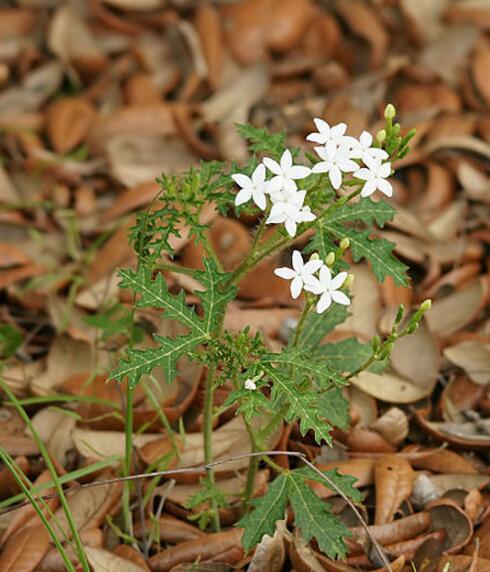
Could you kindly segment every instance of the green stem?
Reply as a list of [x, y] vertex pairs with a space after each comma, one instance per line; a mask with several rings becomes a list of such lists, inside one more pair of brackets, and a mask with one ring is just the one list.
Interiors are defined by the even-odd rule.
[[155, 270], [169, 271], [190, 276], [192, 276], [195, 274], [195, 270], [190, 268], [183, 267], [179, 265], [172, 263], [160, 263], [155, 266]]
[[22, 477], [24, 476], [11, 457], [3, 448], [0, 448], [0, 457], [3, 462], [18, 485], [33, 507], [51, 538], [63, 561], [66, 567], [69, 572], [76, 572], [75, 568], [61, 542], [39, 504], [37, 499], [35, 498]]
[[292, 348], [296, 347], [298, 343], [306, 321], [308, 315], [311, 309], [313, 304], [306, 293], [307, 297], [302, 311], [297, 324], [294, 330], [294, 335], [291, 344]]
[[0, 385], [2, 389], [7, 395], [31, 433], [42, 456], [53, 481], [57, 493], [73, 538], [75, 542], [77, 554], [84, 572], [90, 572], [90, 567], [84, 551], [80, 536], [69, 505], [59, 480], [59, 476], [43, 441], [34, 427], [30, 419], [16, 397], [4, 381], [0, 378]]
[[[213, 428], [212, 424], [213, 418], [214, 379], [216, 371], [216, 366], [212, 365], [208, 370], [205, 382], [205, 393], [203, 413], [204, 420], [203, 427], [204, 451], [204, 463], [207, 465], [213, 461], [213, 446], [212, 442], [213, 432]], [[215, 530], [220, 531], [220, 522], [217, 503], [213, 498], [212, 506]], [[214, 473], [212, 469], [209, 469], [206, 474], [209, 483], [215, 485]]]
[[[250, 501], [253, 495], [254, 489], [255, 479], [258, 467], [259, 459], [257, 456], [251, 456], [249, 460], [246, 483], [244, 493], [244, 511], [247, 512], [250, 510]], [[247, 432], [249, 436], [251, 445], [251, 451], [254, 453], [260, 450], [251, 425], [248, 421], [244, 420]]]
[[233, 272], [230, 279], [230, 283], [236, 283], [252, 268], [266, 258], [299, 240], [307, 232], [317, 224], [328, 218], [332, 214], [348, 202], [353, 198], [360, 194], [362, 189], [360, 188], [339, 199], [324, 211], [318, 218], [304, 226], [304, 230], [296, 237], [283, 236], [266, 244], [262, 250], [251, 250], [247, 256], [243, 261]]
[[[134, 388], [128, 383], [126, 394], [125, 445], [125, 455], [123, 467], [123, 476], [127, 477], [131, 475], [132, 453], [133, 419], [134, 395]], [[131, 491], [132, 490], [131, 481], [126, 480], [123, 486], [123, 500], [122, 505], [125, 530], [126, 534], [131, 538], [133, 529], [132, 516], [130, 505]]]

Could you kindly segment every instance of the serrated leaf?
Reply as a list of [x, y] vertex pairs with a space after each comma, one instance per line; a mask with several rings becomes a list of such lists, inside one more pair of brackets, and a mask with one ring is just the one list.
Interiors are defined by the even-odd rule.
[[237, 526], [243, 528], [242, 544], [247, 552], [259, 543], [265, 534], [273, 535], [276, 528], [276, 522], [284, 518], [286, 509], [288, 489], [288, 476], [284, 474], [276, 478], [269, 486], [265, 495], [253, 501], [255, 508], [238, 522]]
[[182, 355], [186, 355], [198, 345], [204, 341], [204, 335], [198, 332], [194, 332], [183, 336], [178, 336], [174, 338], [159, 336], [155, 336], [155, 340], [159, 343], [159, 347], [150, 349], [140, 349], [128, 350], [126, 354], [120, 361], [119, 365], [112, 373], [111, 378], [121, 382], [127, 377], [130, 386], [134, 387], [142, 376], [146, 374], [150, 374], [155, 367], [161, 367], [165, 377], [168, 383], [172, 382], [176, 375], [176, 365], [178, 360]]
[[237, 130], [240, 136], [248, 141], [250, 149], [255, 152], [261, 153], [270, 154], [276, 157], [281, 155], [285, 149], [286, 132], [271, 133], [264, 127], [256, 127], [246, 124], [236, 124]]
[[333, 304], [328, 310], [322, 314], [314, 312], [309, 313], [307, 317], [302, 331], [297, 344], [297, 347], [308, 348], [317, 346], [325, 336], [339, 324], [344, 322], [349, 315], [347, 307], [339, 304]]
[[317, 403], [319, 414], [323, 418], [327, 419], [330, 424], [341, 429], [346, 430], [349, 428], [350, 423], [349, 408], [349, 401], [343, 397], [341, 391], [337, 388], [333, 388], [319, 395]]
[[[343, 475], [338, 472], [338, 469], [333, 469], [326, 471], [321, 471], [331, 482], [355, 503], [358, 503], [362, 501], [363, 497], [359, 490], [354, 487], [355, 483], [357, 482], [357, 478], [350, 475]], [[325, 479], [324, 479], [309, 467], [304, 467], [295, 470], [294, 473], [301, 475], [306, 479], [313, 480], [322, 484], [329, 488], [330, 488]], [[338, 490], [331, 488], [332, 492], [338, 495]]]
[[329, 224], [359, 221], [369, 224], [376, 224], [381, 228], [395, 217], [396, 211], [388, 202], [384, 201], [375, 202], [369, 198], [360, 200], [356, 203], [345, 204], [333, 213], [328, 219]]
[[355, 338], [349, 338], [335, 343], [324, 344], [313, 349], [313, 355], [316, 361], [325, 361], [330, 369], [340, 372], [347, 372], [354, 371], [368, 360], [371, 356], [372, 352], [372, 348], [371, 344], [362, 344]]
[[141, 295], [135, 304], [139, 307], [151, 307], [165, 310], [165, 315], [167, 318], [174, 319], [192, 331], [200, 332], [203, 337], [207, 332], [206, 325], [202, 322], [193, 309], [186, 304], [184, 291], [182, 290], [176, 295], [171, 294], [168, 289], [165, 278], [162, 274], [157, 274], [153, 280], [149, 270], [141, 266], [137, 272], [128, 269], [120, 271], [121, 282], [119, 286], [122, 288], [128, 288]]
[[310, 430], [314, 432], [316, 442], [320, 444], [322, 440], [331, 445], [332, 439], [329, 433], [333, 428], [325, 420], [321, 419], [317, 408], [318, 394], [317, 392], [303, 390], [295, 386], [291, 381], [289, 375], [279, 370], [268, 364], [263, 364], [263, 368], [273, 383], [271, 400], [275, 401], [278, 395], [284, 398], [289, 407], [285, 417], [288, 422], [295, 420], [299, 421], [301, 434], [304, 435]]
[[345, 558], [347, 549], [343, 538], [351, 536], [349, 529], [329, 510], [329, 506], [318, 497], [304, 481], [304, 477], [296, 472], [291, 472], [288, 480], [289, 488], [289, 499], [295, 515], [295, 522], [306, 542], [310, 542], [314, 537], [322, 551], [331, 558]]
[[302, 375], [306, 374], [314, 379], [321, 387], [330, 386], [332, 380], [336, 383], [341, 381], [334, 371], [329, 368], [326, 362], [313, 359], [311, 355], [298, 348], [290, 348], [286, 347], [280, 353], [266, 354], [261, 358], [262, 362], [268, 362], [290, 367], [299, 371]]

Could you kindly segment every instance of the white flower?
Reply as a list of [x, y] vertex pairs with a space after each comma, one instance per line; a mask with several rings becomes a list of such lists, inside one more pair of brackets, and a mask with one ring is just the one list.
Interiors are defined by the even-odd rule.
[[273, 204], [270, 214], [266, 221], [267, 224], [271, 224], [284, 223], [286, 230], [291, 237], [295, 236], [297, 228], [297, 224], [310, 221], [315, 220], [316, 216], [311, 211], [309, 207], [303, 207], [303, 205], [306, 194], [305, 190], [291, 192], [277, 191], [271, 193], [271, 197]]
[[342, 185], [342, 173], [352, 172], [357, 170], [359, 166], [356, 162], [352, 160], [352, 150], [350, 144], [346, 142], [339, 144], [331, 141], [324, 146], [315, 147], [315, 150], [322, 160], [313, 166], [312, 172], [317, 173], [328, 173], [332, 185], [336, 190]]
[[368, 156], [363, 159], [367, 167], [368, 168], [362, 168], [354, 173], [354, 177], [361, 179], [366, 181], [362, 189], [361, 194], [362, 197], [368, 197], [373, 194], [376, 190], [379, 190], [390, 198], [393, 194], [393, 189], [391, 184], [385, 179], [391, 175], [391, 164], [388, 162], [382, 163], [381, 160]]
[[292, 280], [290, 287], [292, 299], [297, 299], [304, 287], [308, 291], [309, 284], [313, 281], [314, 277], [313, 274], [319, 270], [323, 266], [323, 262], [317, 258], [309, 261], [305, 264], [301, 254], [298, 250], [294, 250], [292, 254], [292, 268], [284, 267], [273, 270], [275, 274], [280, 277], [287, 280]]
[[244, 385], [245, 389], [252, 391], [257, 389], [257, 387], [255, 383], [252, 379], [247, 379]]
[[324, 264], [319, 271], [319, 278], [312, 277], [314, 278], [308, 284], [309, 291], [313, 292], [314, 294], [321, 295], [316, 308], [317, 313], [322, 313], [329, 308], [332, 303], [332, 301], [342, 305], [350, 305], [350, 300], [347, 295], [339, 290], [344, 282], [348, 275], [347, 272], [341, 272], [333, 278], [330, 269]]
[[290, 192], [294, 192], [297, 188], [296, 179], [302, 179], [308, 176], [311, 171], [308, 167], [296, 165], [293, 165], [293, 159], [290, 150], [285, 150], [280, 160], [280, 163], [270, 158], [264, 158], [263, 161], [264, 165], [275, 175], [269, 182], [269, 187], [271, 191], [275, 191], [284, 190]]
[[340, 123], [332, 127], [325, 121], [319, 118], [314, 118], [314, 122], [319, 132], [310, 133], [306, 138], [307, 141], [311, 141], [320, 144], [325, 144], [332, 142], [338, 144], [343, 141], [347, 127], [346, 123]]
[[373, 142], [373, 138], [371, 134], [366, 131], [362, 131], [361, 135], [359, 140], [354, 139], [354, 142], [352, 146], [352, 157], [355, 158], [362, 159], [364, 163], [366, 156], [369, 160], [370, 157], [381, 161], [388, 158], [389, 156], [385, 150], [378, 148], [372, 146]]
[[243, 174], [238, 173], [231, 176], [234, 181], [242, 188], [237, 194], [235, 199], [235, 203], [237, 206], [249, 201], [251, 197], [255, 204], [262, 210], [266, 210], [266, 198], [264, 194], [268, 192], [267, 183], [265, 180], [266, 170], [263, 164], [259, 164], [252, 174], [251, 178]]

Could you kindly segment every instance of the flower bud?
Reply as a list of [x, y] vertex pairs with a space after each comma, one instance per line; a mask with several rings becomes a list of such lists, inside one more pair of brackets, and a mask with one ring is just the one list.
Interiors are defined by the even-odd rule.
[[319, 254], [315, 252], [316, 253], [314, 253], [310, 256], [310, 260], [319, 260], [320, 258]]
[[331, 266], [334, 264], [335, 260], [335, 254], [334, 252], [330, 252], [327, 256], [325, 261], [326, 265], [330, 267]]
[[410, 335], [416, 332], [419, 326], [419, 323], [412, 323], [407, 327], [406, 332], [407, 335]]
[[384, 113], [384, 117], [387, 119], [392, 119], [394, 118], [396, 114], [396, 110], [393, 104], [389, 103], [386, 107]]
[[341, 240], [339, 245], [342, 250], [346, 250], [349, 248], [350, 244], [350, 243], [349, 239], [345, 237]]
[[348, 275], [344, 281], [343, 286], [347, 287], [351, 286], [354, 281], [355, 277], [353, 274], [348, 274]]
[[383, 129], [379, 131], [376, 136], [376, 141], [380, 144], [382, 144], [385, 140], [387, 136], [386, 130], [384, 129]]
[[424, 312], [430, 310], [432, 303], [431, 299], [426, 299], [425, 302], [424, 300], [420, 306], [420, 310]]
[[397, 312], [395, 320], [395, 324], [399, 324], [403, 318], [405, 310], [404, 305], [402, 304], [400, 304], [398, 309]]

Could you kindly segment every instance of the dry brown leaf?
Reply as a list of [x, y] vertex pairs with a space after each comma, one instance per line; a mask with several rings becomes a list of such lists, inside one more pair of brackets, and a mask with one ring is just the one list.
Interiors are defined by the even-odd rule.
[[33, 426], [46, 445], [51, 454], [64, 466], [66, 462], [66, 455], [73, 447], [73, 442], [71, 434], [76, 425], [76, 420], [73, 416], [64, 414], [57, 409], [49, 407], [47, 407], [40, 410], [32, 419]]
[[[374, 467], [375, 463], [374, 459], [368, 458], [360, 458], [356, 459], [351, 459], [344, 461], [335, 461], [327, 463], [319, 463], [318, 468], [323, 471], [327, 471], [333, 469], [338, 469], [340, 474], [353, 476], [356, 478], [355, 487], [362, 487], [372, 484], [374, 480]], [[336, 490], [333, 491], [326, 486], [316, 481], [309, 481], [310, 487], [322, 498], [327, 498], [338, 494]]]
[[130, 561], [104, 549], [90, 547], [86, 547], [85, 551], [88, 560], [94, 572], [146, 572], [145, 569]]
[[236, 564], [243, 556], [243, 549], [240, 543], [242, 529], [234, 528], [224, 532], [208, 534], [203, 540], [201, 538], [184, 542], [174, 547], [168, 548], [156, 554], [149, 559], [150, 566], [154, 572], [166, 572], [178, 565], [184, 563], [191, 563], [198, 559], [202, 562], [211, 561], [216, 562], [220, 562], [231, 565]]
[[408, 434], [409, 428], [408, 416], [400, 409], [396, 407], [392, 407], [372, 423], [369, 428], [373, 429], [382, 435], [387, 441], [393, 445], [398, 445], [404, 441]]
[[448, 499], [436, 500], [428, 504], [426, 508], [429, 512], [431, 517], [433, 530], [445, 530], [444, 544], [445, 554], [456, 554], [462, 550], [471, 540], [473, 533], [473, 525], [467, 514], [455, 502]]
[[0, 557], [0, 569], [3, 572], [30, 572], [34, 570], [47, 552], [50, 546], [50, 537], [42, 524], [37, 526], [23, 529], [12, 536], [8, 539]]
[[248, 569], [251, 572], [280, 572], [283, 568], [285, 557], [285, 543], [284, 538], [286, 530], [284, 521], [278, 521], [276, 524], [276, 530], [273, 536], [265, 535], [256, 547]]
[[480, 341], [473, 341], [469, 340], [446, 348], [444, 352], [445, 357], [453, 364], [464, 369], [471, 380], [480, 385], [487, 385], [490, 381], [490, 343], [484, 343]]
[[408, 461], [396, 455], [387, 455], [376, 461], [374, 468], [374, 474], [376, 494], [375, 524], [378, 525], [392, 521], [396, 513], [403, 502], [409, 498], [412, 492], [414, 477], [414, 473]]
[[95, 108], [88, 102], [80, 98], [64, 98], [58, 100], [49, 107], [47, 112], [48, 116], [47, 127], [47, 131], [54, 150], [58, 153], [63, 154], [69, 152], [82, 142], [85, 138], [90, 129], [93, 120], [95, 116]]
[[145, 526], [143, 527], [141, 522], [136, 522], [134, 528], [134, 535], [138, 538], [143, 538], [151, 530], [155, 531], [155, 528], [161, 541], [170, 544], [177, 544], [205, 536], [206, 534], [194, 525], [169, 515], [162, 515], [158, 522], [158, 527], [155, 527], [153, 522], [149, 520], [145, 521]]

